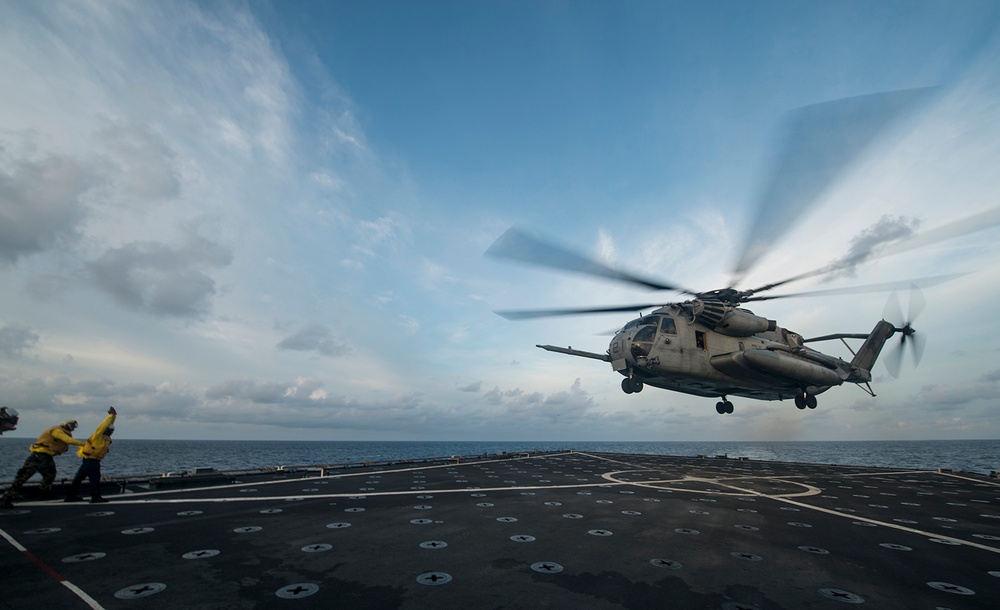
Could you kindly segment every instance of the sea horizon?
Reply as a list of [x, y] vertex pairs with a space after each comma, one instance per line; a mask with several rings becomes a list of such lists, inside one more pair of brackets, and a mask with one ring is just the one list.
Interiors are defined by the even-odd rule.
[[[112, 449], [101, 465], [104, 476], [124, 476], [178, 472], [199, 468], [229, 470], [396, 461], [444, 457], [522, 452], [571, 450], [584, 452], [744, 458], [763, 461], [815, 463], [934, 470], [939, 468], [983, 474], [1000, 471], [1000, 439], [937, 440], [761, 441], [339, 441], [115, 439]], [[10, 481], [28, 454], [28, 446], [35, 438], [0, 436], [0, 481]], [[74, 450], [56, 458], [60, 478], [74, 475], [79, 462]]]

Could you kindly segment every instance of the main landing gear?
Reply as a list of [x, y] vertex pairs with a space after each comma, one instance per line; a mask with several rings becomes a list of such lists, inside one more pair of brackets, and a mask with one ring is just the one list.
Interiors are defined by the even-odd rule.
[[794, 396], [794, 401], [795, 405], [798, 409], [803, 410], [807, 408], [814, 409], [817, 407], [817, 400], [815, 396], [804, 391]]
[[716, 409], [719, 414], [732, 414], [734, 411], [734, 405], [723, 396], [721, 401], [716, 403]]

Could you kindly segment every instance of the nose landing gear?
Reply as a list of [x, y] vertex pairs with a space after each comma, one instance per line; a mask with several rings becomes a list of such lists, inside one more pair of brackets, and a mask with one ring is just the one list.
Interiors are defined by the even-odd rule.
[[727, 400], [725, 396], [722, 396], [722, 400], [716, 404], [716, 409], [719, 414], [730, 414], [734, 412], [734, 404]]
[[623, 391], [627, 394], [637, 393], [642, 391], [644, 385], [641, 379], [637, 377], [627, 377], [622, 380], [621, 386]]

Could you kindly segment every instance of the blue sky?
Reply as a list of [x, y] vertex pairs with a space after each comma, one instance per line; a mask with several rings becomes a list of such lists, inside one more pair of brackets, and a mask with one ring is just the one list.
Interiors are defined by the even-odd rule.
[[[929, 338], [922, 366], [893, 380], [877, 363], [874, 399], [850, 385], [821, 395], [819, 410], [800, 412], [790, 404], [736, 399], [734, 415], [717, 416], [714, 401], [652, 389], [629, 397], [606, 363], [542, 352], [536, 342], [604, 352], [609, 332], [633, 316], [606, 315], [514, 323], [491, 313], [495, 309], [613, 305], [681, 297], [483, 258], [486, 248], [511, 225], [528, 227], [604, 262], [702, 291], [726, 286], [751, 221], [784, 115], [795, 108], [839, 98], [913, 87], [939, 86], [933, 101], [878, 143], [798, 220], [740, 285], [755, 286], [824, 265], [889, 225], [929, 230], [1000, 206], [1000, 43], [995, 2], [321, 2], [265, 3], [15, 2], [0, 2], [0, 389], [0, 401], [21, 412], [20, 436], [72, 417], [96, 427], [110, 403], [119, 409], [121, 435], [126, 438], [464, 440], [751, 440], [999, 438], [995, 414], [1000, 381], [999, 323], [994, 315], [1000, 284], [996, 227], [870, 262], [833, 282], [805, 281], [799, 290], [956, 273], [968, 275], [925, 290], [928, 306], [915, 326]], [[885, 293], [755, 303], [753, 310], [805, 335], [868, 331], [882, 315]], [[822, 349], [846, 357], [844, 347], [828, 343]]]

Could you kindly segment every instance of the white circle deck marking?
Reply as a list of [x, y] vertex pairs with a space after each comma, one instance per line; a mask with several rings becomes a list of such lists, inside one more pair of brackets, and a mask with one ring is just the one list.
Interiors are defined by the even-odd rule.
[[827, 598], [845, 603], [856, 604], [864, 603], [865, 601], [862, 597], [856, 594], [843, 590], [831, 588], [819, 589], [820, 594]]
[[945, 582], [927, 582], [927, 585], [937, 590], [954, 594], [968, 596], [975, 595], [975, 591], [972, 590], [963, 586], [953, 584]]
[[62, 559], [62, 562], [67, 563], [74, 563], [92, 561], [106, 557], [106, 553], [100, 552], [92, 552], [90, 553], [84, 553], [71, 556]]
[[116, 598], [125, 600], [142, 598], [159, 593], [166, 589], [166, 584], [160, 583], [142, 583], [121, 589], [113, 594]]
[[300, 549], [304, 552], [312, 553], [329, 551], [334, 547], [330, 544], [314, 544], [305, 546]]
[[277, 597], [285, 599], [298, 599], [310, 596], [318, 592], [319, 586], [312, 583], [298, 583], [289, 585], [277, 590], [275, 593]]
[[441, 572], [429, 572], [420, 575], [416, 578], [417, 582], [423, 585], [434, 586], [447, 584], [452, 580], [452, 576], [449, 574]]
[[531, 565], [531, 569], [537, 572], [553, 574], [558, 573], [563, 571], [563, 566], [554, 562], [538, 562]]
[[203, 550], [192, 551], [182, 555], [182, 559], [200, 559], [212, 557], [219, 555], [221, 551], [214, 549], [205, 549]]
[[880, 546], [892, 550], [906, 551], [910, 551], [914, 550], [911, 547], [903, 545], [892, 543], [880, 543], [879, 547]]

